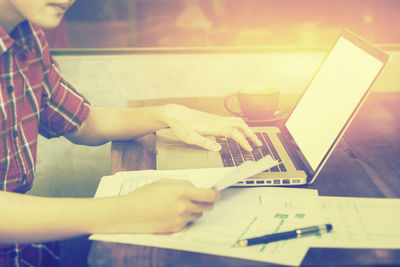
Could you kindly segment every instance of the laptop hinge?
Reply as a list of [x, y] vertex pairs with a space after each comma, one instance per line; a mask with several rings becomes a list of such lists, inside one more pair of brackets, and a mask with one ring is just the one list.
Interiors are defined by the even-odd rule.
[[312, 168], [307, 168], [308, 163], [307, 165], [305, 162], [305, 158], [304, 157], [300, 157], [301, 152], [300, 151], [292, 138], [288, 138], [290, 137], [283, 131], [277, 134], [277, 135], [284, 147], [292, 161], [296, 169], [305, 171], [307, 175], [307, 177], [312, 177], [314, 172], [310, 169]]

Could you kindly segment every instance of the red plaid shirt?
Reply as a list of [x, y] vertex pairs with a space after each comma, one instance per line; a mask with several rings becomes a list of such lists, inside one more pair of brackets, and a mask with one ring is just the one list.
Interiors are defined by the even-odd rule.
[[34, 175], [38, 132], [48, 138], [57, 137], [76, 130], [88, 116], [90, 109], [89, 102], [61, 77], [58, 65], [49, 53], [49, 49], [43, 32], [40, 28], [26, 21], [18, 25], [9, 35], [0, 25], [0, 86], [1, 90], [0, 99], [0, 190], [19, 192], [25, 192], [31, 189]]
[[[90, 109], [89, 102], [62, 78], [57, 64], [50, 54], [48, 46], [43, 32], [40, 28], [26, 21], [18, 25], [9, 35], [0, 25], [0, 172], [0, 190], [18, 192], [23, 193], [31, 189], [34, 175], [36, 159], [37, 139], [39, 133], [48, 138], [57, 137], [76, 130], [89, 115]], [[22, 266], [26, 263], [30, 266], [56, 266], [59, 259], [57, 250], [58, 243], [45, 244], [15, 245], [0, 244], [0, 266]], [[7, 203], [0, 203], [1, 206]]]

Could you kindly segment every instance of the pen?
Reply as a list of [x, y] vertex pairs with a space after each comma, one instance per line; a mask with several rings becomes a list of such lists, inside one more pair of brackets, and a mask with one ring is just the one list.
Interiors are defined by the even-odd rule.
[[328, 233], [332, 230], [332, 224], [325, 224], [323, 225], [313, 226], [294, 230], [285, 232], [271, 234], [253, 238], [247, 239], [243, 239], [236, 242], [234, 246], [237, 247], [245, 247], [258, 244], [263, 244], [278, 241], [296, 238], [300, 238], [304, 236], [315, 235], [317, 234]]

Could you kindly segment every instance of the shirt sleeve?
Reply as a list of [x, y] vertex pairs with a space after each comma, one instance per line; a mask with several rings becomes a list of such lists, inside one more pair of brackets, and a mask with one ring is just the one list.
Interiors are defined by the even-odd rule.
[[76, 131], [89, 115], [90, 111], [90, 105], [87, 99], [81, 94], [71, 85], [63, 79], [60, 73], [58, 64], [48, 51], [48, 46], [43, 34], [43, 40], [41, 40], [42, 51], [43, 51], [42, 57], [44, 69], [43, 84], [42, 82], [43, 89], [41, 105], [39, 128], [39, 133], [47, 138], [51, 138], [61, 136]]

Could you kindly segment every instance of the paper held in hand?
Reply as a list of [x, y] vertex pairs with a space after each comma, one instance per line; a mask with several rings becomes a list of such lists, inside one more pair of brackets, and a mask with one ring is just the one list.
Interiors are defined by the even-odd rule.
[[238, 167], [234, 168], [231, 172], [229, 172], [219, 180], [211, 187], [213, 187], [220, 191], [230, 186], [234, 185], [238, 182], [244, 179], [248, 178], [261, 172], [271, 168], [279, 164], [281, 162], [276, 161], [269, 155], [268, 155], [257, 161], [246, 161]]
[[127, 194], [135, 190], [144, 185], [149, 184], [163, 178], [169, 177], [175, 179], [189, 180], [194, 186], [202, 188], [215, 188], [220, 191], [230, 186], [234, 185], [238, 182], [266, 170], [278, 165], [279, 162], [275, 160], [269, 155], [259, 160], [254, 162], [247, 161], [238, 167], [216, 168], [194, 169], [168, 170], [148, 170], [134, 171], [118, 172], [110, 176], [104, 176], [100, 182], [95, 195], [95, 198]]

